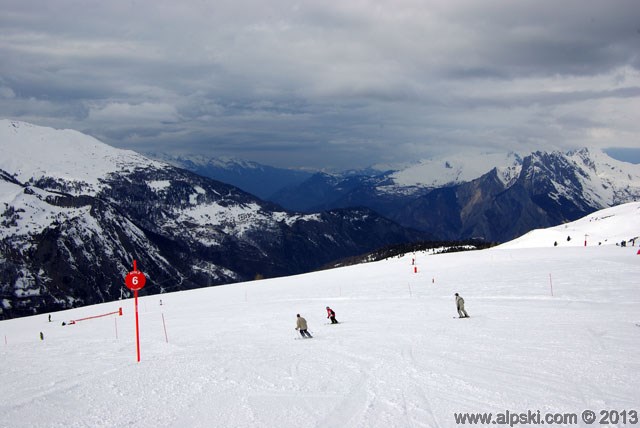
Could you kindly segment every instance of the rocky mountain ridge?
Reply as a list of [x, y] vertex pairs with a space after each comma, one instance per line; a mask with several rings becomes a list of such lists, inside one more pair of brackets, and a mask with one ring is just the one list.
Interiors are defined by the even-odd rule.
[[[523, 157], [512, 156], [510, 161], [494, 167], [478, 177], [464, 181], [458, 173], [453, 180], [435, 181], [433, 171], [423, 177], [415, 169], [409, 181], [407, 171], [393, 171], [374, 176], [357, 176], [341, 177], [337, 175], [317, 174], [302, 184], [282, 191], [271, 199], [285, 207], [294, 207], [300, 211], [361, 206], [370, 208], [402, 225], [427, 232], [440, 239], [459, 240], [472, 238], [504, 242], [536, 228], [548, 227], [577, 219], [597, 210], [624, 203], [640, 200], [640, 166], [614, 160], [602, 152], [585, 149], [568, 152], [535, 152]], [[454, 169], [455, 165], [450, 164], [443, 169]]]
[[[533, 229], [552, 226], [573, 220], [597, 210], [640, 199], [640, 165], [618, 161], [599, 150], [583, 149], [566, 152], [535, 152], [524, 155], [513, 153], [462, 153], [437, 159], [425, 159], [406, 166], [384, 170], [371, 169], [338, 173], [317, 172], [303, 181], [289, 181], [287, 185], [267, 198], [287, 209], [304, 212], [313, 212], [338, 208], [367, 207], [405, 226], [424, 231], [438, 239], [463, 240], [475, 238], [493, 242], [510, 240]], [[256, 180], [248, 187], [259, 188], [269, 182], [269, 176], [254, 174], [262, 169], [252, 165], [246, 168], [242, 161], [227, 162], [207, 160], [247, 180]], [[230, 183], [242, 187], [246, 185], [227, 174]], [[193, 161], [206, 162], [200, 158]]]
[[233, 186], [209, 179], [164, 163], [151, 160], [133, 152], [116, 149], [75, 131], [60, 131], [19, 122], [0, 120], [0, 149], [9, 155], [0, 159], [0, 280], [0, 308], [2, 317], [12, 317], [118, 299], [129, 294], [122, 284], [134, 258], [150, 280], [141, 293], [150, 294], [310, 271], [333, 260], [367, 252], [382, 246], [426, 238], [426, 234], [408, 230], [368, 209], [339, 209], [307, 214], [287, 211], [272, 203], [266, 202]]

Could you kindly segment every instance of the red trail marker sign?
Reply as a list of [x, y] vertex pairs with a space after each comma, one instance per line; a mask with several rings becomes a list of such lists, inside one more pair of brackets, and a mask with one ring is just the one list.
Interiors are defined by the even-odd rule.
[[138, 305], [138, 290], [142, 289], [146, 283], [146, 279], [145, 275], [141, 272], [137, 270], [137, 264], [136, 260], [133, 260], [133, 270], [126, 275], [125, 280], [125, 284], [130, 290], [134, 291], [135, 310], [136, 332], [137, 357], [137, 361], [140, 362], [140, 353], [139, 330]]

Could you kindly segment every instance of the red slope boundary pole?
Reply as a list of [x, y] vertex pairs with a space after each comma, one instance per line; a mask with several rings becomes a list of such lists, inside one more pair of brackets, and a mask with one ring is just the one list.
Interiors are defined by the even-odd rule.
[[104, 314], [93, 316], [82, 318], [74, 320], [73, 321], [77, 322], [86, 320], [98, 318], [116, 314], [122, 315], [122, 310], [121, 308], [117, 311], [116, 311]]
[[135, 310], [136, 332], [137, 357], [137, 361], [140, 362], [140, 348], [139, 331], [139, 327], [138, 306], [138, 290], [134, 290]]

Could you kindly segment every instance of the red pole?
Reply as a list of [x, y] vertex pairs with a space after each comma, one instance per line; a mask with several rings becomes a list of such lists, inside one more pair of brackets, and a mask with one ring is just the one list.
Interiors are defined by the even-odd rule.
[[550, 285], [551, 295], [552, 297], [553, 295], [552, 279], [551, 274], [549, 274]]
[[[139, 328], [138, 307], [138, 290], [134, 290], [135, 309], [136, 331], [137, 356], [137, 361], [140, 362], [140, 351], [139, 332]], [[135, 260], [134, 262], [134, 267], [135, 265]]]
[[118, 333], [117, 322], [117, 318], [114, 318], [115, 326], [115, 332], [116, 340], [118, 340]]
[[83, 321], [87, 320], [94, 319], [106, 316], [117, 314], [120, 312], [116, 311], [114, 312], [112, 312], [104, 314], [93, 316], [83, 318], [79, 319], [73, 320], [75, 324], [75, 322]]

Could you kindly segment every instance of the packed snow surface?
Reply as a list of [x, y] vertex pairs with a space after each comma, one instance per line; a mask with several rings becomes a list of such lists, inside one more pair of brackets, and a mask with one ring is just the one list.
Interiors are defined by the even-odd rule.
[[634, 202], [600, 210], [579, 220], [554, 227], [545, 229], [536, 229], [514, 240], [499, 246], [499, 248], [516, 248], [562, 246], [582, 246], [597, 245], [607, 245], [620, 244], [625, 241], [636, 239], [640, 245], [640, 202]]
[[[637, 247], [614, 245], [626, 223], [638, 225], [638, 204], [626, 204], [616, 215], [618, 229], [604, 221], [583, 220], [589, 234], [615, 235], [603, 245], [574, 246], [532, 245], [522, 240], [517, 247], [439, 255], [409, 254], [403, 257], [303, 275], [139, 298], [141, 362], [136, 361], [134, 301], [128, 300], [54, 313], [50, 323], [45, 315], [0, 322], [0, 395], [1, 427], [454, 427], [456, 412], [505, 412], [580, 413], [585, 410], [640, 410], [640, 358], [640, 258]], [[294, 329], [297, 312], [306, 317], [314, 338], [302, 340]], [[464, 296], [470, 319], [457, 319], [453, 293]], [[60, 323], [116, 311], [122, 306], [124, 316], [111, 315], [64, 326]], [[328, 325], [325, 308], [328, 304], [336, 311], [340, 325]], [[587, 233], [575, 223], [577, 238]]]

